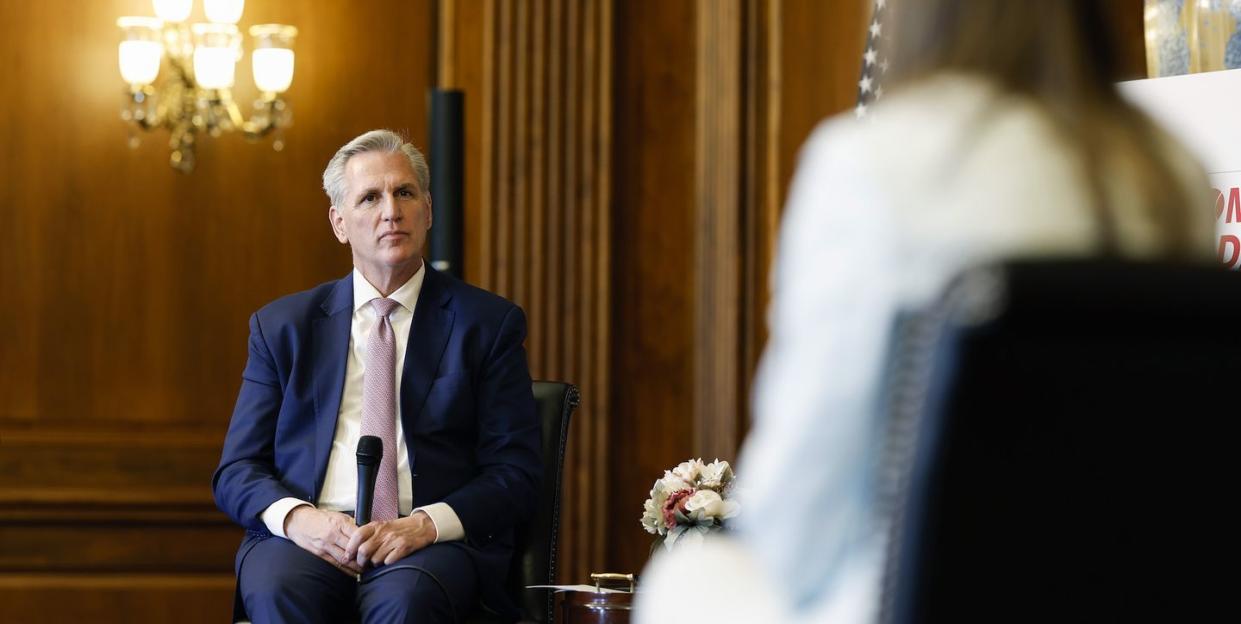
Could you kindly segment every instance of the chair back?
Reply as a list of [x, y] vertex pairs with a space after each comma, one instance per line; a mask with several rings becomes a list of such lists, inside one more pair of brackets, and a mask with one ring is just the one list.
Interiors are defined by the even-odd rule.
[[1241, 465], [1236, 452], [1241, 344], [1241, 275], [1215, 267], [1093, 261], [1015, 262], [967, 272], [948, 290], [940, 305], [899, 332], [890, 391], [892, 444], [887, 474], [897, 474], [880, 620], [894, 623], [954, 621], [1132, 621], [1167, 616], [1173, 621], [1194, 621], [1231, 595], [1218, 568], [1236, 566], [1236, 514], [1225, 511]]
[[551, 584], [555, 582], [557, 545], [560, 513], [560, 498], [564, 457], [571, 415], [580, 402], [580, 393], [575, 385], [560, 382], [534, 381], [533, 390], [537, 411], [542, 426], [543, 478], [541, 488], [541, 499], [531, 520], [514, 532], [517, 537], [513, 561], [507, 578], [510, 594], [522, 613], [523, 620], [545, 624], [554, 623], [554, 596], [552, 592], [527, 590], [526, 586]]

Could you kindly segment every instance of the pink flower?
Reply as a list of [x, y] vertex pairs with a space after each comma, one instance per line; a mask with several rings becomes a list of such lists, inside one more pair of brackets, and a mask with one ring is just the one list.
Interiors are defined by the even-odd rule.
[[693, 489], [681, 489], [669, 495], [663, 507], [662, 512], [664, 522], [667, 529], [671, 530], [677, 525], [675, 515], [678, 511], [684, 513], [685, 509], [685, 504], [694, 493]]

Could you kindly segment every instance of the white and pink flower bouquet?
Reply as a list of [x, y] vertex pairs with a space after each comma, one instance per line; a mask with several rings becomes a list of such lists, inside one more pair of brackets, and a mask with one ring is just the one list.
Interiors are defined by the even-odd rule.
[[735, 517], [740, 510], [740, 504], [733, 499], [734, 474], [728, 462], [718, 460], [708, 463], [696, 459], [681, 463], [655, 482], [645, 503], [641, 522], [646, 531], [659, 537], [666, 549], [671, 549], [678, 543], [700, 543], [707, 533], [724, 528], [727, 520]]

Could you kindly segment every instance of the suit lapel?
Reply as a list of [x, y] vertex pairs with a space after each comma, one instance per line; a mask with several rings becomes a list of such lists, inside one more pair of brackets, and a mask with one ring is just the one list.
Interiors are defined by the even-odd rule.
[[402, 425], [410, 455], [410, 466], [414, 467], [412, 433], [425, 402], [428, 391], [437, 370], [452, 329], [454, 314], [447, 306], [452, 294], [448, 289], [448, 279], [428, 266], [411, 326], [404, 359], [400, 396]]
[[352, 274], [337, 282], [321, 306], [324, 315], [314, 321], [312, 329], [314, 394], [315, 414], [315, 482], [312, 494], [317, 497], [322, 486], [334, 435], [343, 388], [351, 328], [353, 295]]

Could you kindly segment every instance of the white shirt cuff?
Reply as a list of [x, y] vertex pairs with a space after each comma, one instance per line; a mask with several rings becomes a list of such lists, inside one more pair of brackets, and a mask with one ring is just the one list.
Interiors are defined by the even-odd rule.
[[465, 536], [464, 528], [455, 512], [447, 503], [440, 502], [416, 508], [412, 511], [424, 511], [430, 519], [437, 532], [435, 543], [464, 540]]
[[272, 534], [283, 538], [287, 538], [284, 529], [285, 520], [290, 511], [296, 507], [311, 504], [303, 500], [291, 497], [286, 497], [273, 503], [261, 513], [260, 517], [268, 529]]

